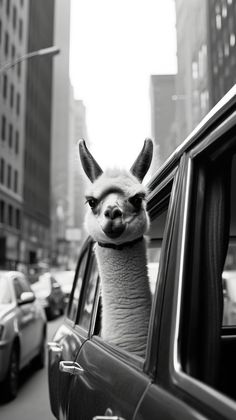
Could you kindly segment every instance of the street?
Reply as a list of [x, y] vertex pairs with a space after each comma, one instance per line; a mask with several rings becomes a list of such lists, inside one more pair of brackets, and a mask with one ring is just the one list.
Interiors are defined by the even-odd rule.
[[[0, 420], [55, 420], [54, 416], [51, 414], [48, 391], [47, 378], [47, 365], [45, 368], [41, 370], [34, 370], [29, 367], [23, 370], [22, 374], [21, 374], [19, 391], [16, 399], [8, 403], [0, 402]], [[54, 332], [62, 320], [62, 316], [52, 321], [48, 322], [48, 342], [52, 339]]]

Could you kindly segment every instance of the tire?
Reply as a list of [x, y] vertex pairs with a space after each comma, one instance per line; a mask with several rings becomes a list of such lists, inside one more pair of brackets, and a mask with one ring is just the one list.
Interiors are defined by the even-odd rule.
[[13, 345], [10, 357], [8, 370], [7, 375], [5, 379], [3, 388], [6, 399], [9, 401], [13, 399], [17, 396], [19, 380], [19, 353], [18, 349], [16, 345]]
[[45, 367], [46, 349], [46, 340], [45, 333], [43, 333], [43, 337], [41, 342], [40, 349], [38, 354], [35, 358], [34, 363], [36, 369], [43, 369]]

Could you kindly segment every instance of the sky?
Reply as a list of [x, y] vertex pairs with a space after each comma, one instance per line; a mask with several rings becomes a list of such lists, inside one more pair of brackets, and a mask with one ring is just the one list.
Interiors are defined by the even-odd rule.
[[90, 143], [90, 149], [98, 162], [103, 169], [111, 166], [130, 167], [141, 149], [145, 138], [151, 136], [150, 98], [149, 87], [151, 74], [176, 74], [175, 0], [71, 0], [71, 34], [70, 57], [70, 76], [75, 98], [83, 100], [86, 107], [88, 135]]

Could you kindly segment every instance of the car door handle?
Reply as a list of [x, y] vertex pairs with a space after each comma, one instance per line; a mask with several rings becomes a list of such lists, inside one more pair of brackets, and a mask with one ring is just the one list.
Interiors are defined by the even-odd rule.
[[103, 415], [105, 416], [97, 416], [93, 417], [93, 420], [126, 420], [118, 416], [109, 416]]
[[68, 373], [75, 375], [80, 375], [84, 373], [84, 369], [76, 362], [68, 361], [61, 361], [59, 364], [59, 369], [61, 372]]

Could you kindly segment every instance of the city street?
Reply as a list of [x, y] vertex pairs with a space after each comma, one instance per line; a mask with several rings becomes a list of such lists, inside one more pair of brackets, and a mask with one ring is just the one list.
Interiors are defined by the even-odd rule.
[[[38, 371], [28, 368], [24, 369], [21, 375], [20, 386], [17, 398], [9, 403], [0, 402], [0, 420], [52, 420], [56, 418], [51, 414], [49, 401], [47, 379], [47, 368], [45, 365], [45, 368]], [[50, 341], [62, 318], [60, 317], [48, 323], [48, 341]]]

